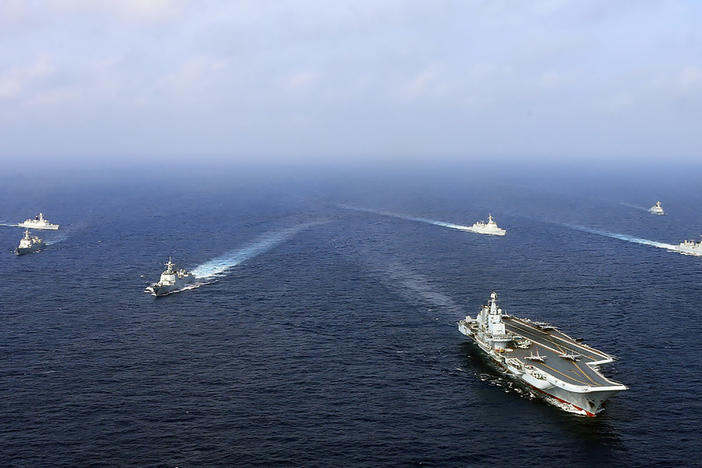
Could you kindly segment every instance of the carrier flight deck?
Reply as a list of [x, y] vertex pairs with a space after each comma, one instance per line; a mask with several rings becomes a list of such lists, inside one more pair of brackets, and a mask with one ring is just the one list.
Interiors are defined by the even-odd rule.
[[[539, 325], [526, 320], [507, 316], [504, 320], [507, 331], [524, 338], [532, 343], [529, 349], [515, 348], [513, 352], [509, 353], [511, 357], [519, 359], [538, 368], [555, 375], [565, 381], [574, 385], [605, 386], [616, 385], [591, 367], [597, 363], [608, 362], [612, 359], [607, 355], [577, 341], [549, 325]], [[529, 359], [533, 355], [537, 355], [543, 358], [543, 362], [537, 359]]]

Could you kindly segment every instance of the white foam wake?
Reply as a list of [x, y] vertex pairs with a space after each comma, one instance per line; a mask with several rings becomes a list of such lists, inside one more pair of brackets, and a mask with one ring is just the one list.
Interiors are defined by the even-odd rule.
[[452, 223], [436, 220], [426, 218], [416, 217], [386, 211], [363, 208], [342, 204], [336, 205], [342, 208], [361, 212], [365, 212], [385, 216], [401, 219], [429, 224], [458, 230], [474, 232], [474, 229], [470, 226], [460, 225]]
[[222, 275], [235, 266], [240, 264], [249, 259], [267, 251], [290, 238], [299, 232], [317, 223], [309, 223], [281, 230], [268, 232], [262, 235], [255, 240], [241, 248], [230, 251], [222, 255], [212, 259], [198, 266], [191, 270], [192, 274], [197, 278], [211, 278]]
[[603, 236], [621, 240], [638, 244], [651, 246], [664, 249], [675, 251], [679, 250], [677, 245], [659, 242], [618, 233], [614, 233], [582, 226], [569, 224], [564, 224], [564, 226], [581, 231]]
[[621, 205], [636, 209], [641, 210], [648, 212], [649, 210], [649, 208], [643, 207], [638, 205], [632, 204], [625, 202], [620, 202]]
[[425, 303], [431, 306], [450, 313], [456, 317], [461, 317], [464, 313], [464, 309], [451, 298], [437, 289], [429, 279], [407, 267], [398, 261], [393, 261], [388, 263], [385, 267], [381, 267], [382, 275], [392, 280], [396, 286], [410, 295], [420, 299]]
[[65, 240], [69, 237], [68, 233], [62, 233], [46, 241], [45, 244], [48, 246], [56, 244]]

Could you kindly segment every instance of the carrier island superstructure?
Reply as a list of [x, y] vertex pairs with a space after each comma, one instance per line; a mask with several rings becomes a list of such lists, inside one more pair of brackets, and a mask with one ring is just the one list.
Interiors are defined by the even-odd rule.
[[625, 385], [611, 381], [600, 373], [598, 366], [612, 362], [614, 357], [590, 347], [565, 334], [550, 324], [517, 318], [503, 313], [497, 304], [497, 294], [493, 291], [488, 302], [474, 319], [469, 316], [457, 323], [459, 331], [472, 339], [477, 346], [487, 357], [520, 383], [525, 384], [550, 403], [570, 412], [586, 416], [594, 416], [603, 409], [603, 403], [609, 398], [626, 389]]

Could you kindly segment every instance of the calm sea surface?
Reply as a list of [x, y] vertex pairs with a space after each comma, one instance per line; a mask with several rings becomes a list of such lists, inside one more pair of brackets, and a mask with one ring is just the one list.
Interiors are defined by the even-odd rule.
[[[642, 243], [641, 239], [674, 244], [702, 234], [702, 194], [698, 177], [688, 174], [666, 184], [593, 176], [506, 178], [484, 171], [419, 174], [305, 173], [241, 173], [235, 171], [183, 172], [161, 177], [97, 174], [93, 177], [4, 176], [0, 189], [0, 221], [13, 224], [41, 211], [62, 230], [37, 232], [51, 244], [41, 253], [16, 257], [11, 252], [22, 236], [19, 228], [0, 227], [0, 458], [3, 466], [279, 466], [488, 466], [598, 466], [691, 465], [702, 451], [702, 361], [699, 350], [702, 333], [702, 258], [685, 256]], [[595, 419], [580, 418], [518, 393], [477, 355], [456, 328], [456, 321], [467, 314], [474, 316], [495, 289], [506, 313], [554, 323], [567, 333], [618, 358], [604, 373], [631, 388], [610, 401], [604, 414]], [[169, 255], [180, 265], [201, 272], [208, 284], [156, 300], [142, 290], [157, 279]], [[491, 214], [508, 232], [505, 238], [475, 235], [424, 222], [347, 209], [340, 204], [458, 224], [470, 224]], [[659, 198], [669, 215], [659, 218], [644, 211]]]

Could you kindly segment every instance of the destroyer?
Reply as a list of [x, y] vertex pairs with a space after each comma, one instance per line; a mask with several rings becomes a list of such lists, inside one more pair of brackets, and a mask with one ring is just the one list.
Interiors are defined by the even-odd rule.
[[159, 281], [146, 288], [146, 292], [148, 292], [155, 296], [163, 296], [178, 291], [195, 282], [195, 278], [191, 273], [184, 269], [176, 269], [176, 265], [172, 261], [170, 256], [167, 263], [165, 263], [166, 269], [161, 275]]
[[695, 242], [691, 240], [686, 240], [679, 244], [676, 250], [683, 254], [688, 255], [702, 256], [702, 241], [698, 242]]
[[664, 215], [665, 213], [663, 209], [660, 201], [657, 201], [656, 204], [651, 207], [648, 211], [653, 214], [660, 215]]
[[17, 256], [21, 255], [36, 252], [45, 246], [44, 242], [38, 237], [30, 235], [29, 229], [26, 229], [24, 235], [14, 252]]
[[513, 378], [537, 391], [545, 400], [567, 411], [581, 415], [594, 416], [603, 409], [603, 403], [609, 398], [626, 389], [624, 385], [609, 380], [599, 372], [599, 365], [613, 362], [613, 357], [583, 344], [563, 333], [550, 324], [505, 315], [497, 305], [497, 294], [493, 291], [488, 305], [484, 305], [475, 319], [468, 316], [457, 323], [459, 331], [473, 340], [479, 349]]
[[506, 234], [506, 230], [502, 228], [498, 227], [490, 213], [487, 222], [479, 221], [475, 223], [469, 227], [461, 227], [462, 230], [464, 230], [481, 234], [503, 236]]
[[59, 225], [55, 224], [51, 224], [48, 220], [44, 218], [43, 213], [40, 212], [38, 215], [33, 218], [29, 218], [16, 226], [36, 229], [49, 230], [59, 230]]

